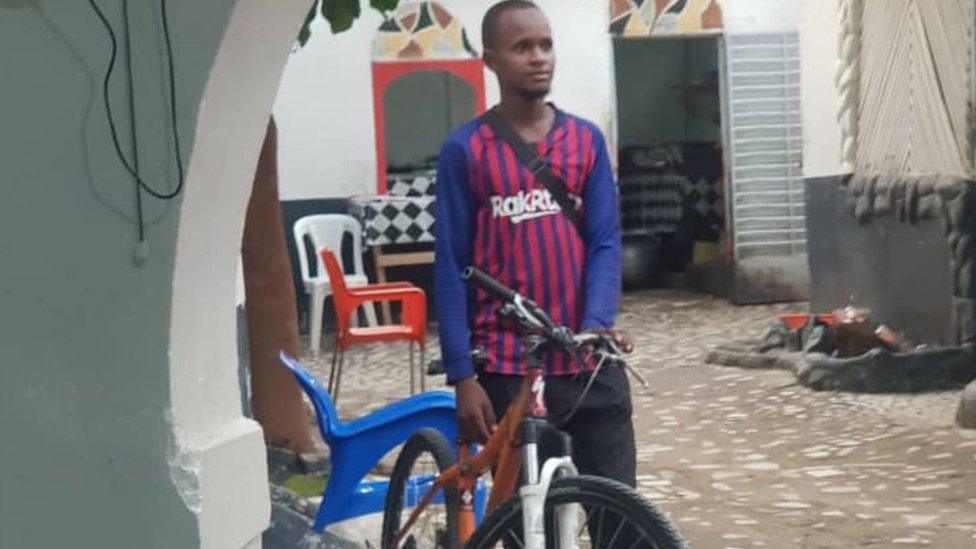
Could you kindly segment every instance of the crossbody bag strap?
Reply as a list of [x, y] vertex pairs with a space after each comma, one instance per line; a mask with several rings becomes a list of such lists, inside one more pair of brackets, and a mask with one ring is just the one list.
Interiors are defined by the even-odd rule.
[[559, 206], [562, 212], [575, 228], [581, 239], [584, 235], [578, 213], [564, 183], [552, 172], [548, 163], [537, 155], [534, 147], [520, 138], [503, 118], [497, 113], [496, 109], [490, 109], [483, 117], [484, 121], [488, 124], [495, 136], [508, 143], [522, 163], [545, 187]]

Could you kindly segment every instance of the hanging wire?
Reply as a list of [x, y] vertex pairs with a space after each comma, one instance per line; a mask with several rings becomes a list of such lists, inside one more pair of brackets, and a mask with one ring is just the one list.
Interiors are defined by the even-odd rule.
[[[129, 0], [123, 0], [122, 7], [123, 26], [125, 37], [125, 55], [127, 72], [128, 94], [128, 104], [129, 108], [133, 166], [138, 173], [139, 169], [139, 152], [134, 87], [129, 9]], [[136, 180], [134, 186], [136, 198], [137, 226], [138, 242], [145, 242], [145, 228], [142, 189]]]
[[87, 0], [109, 35], [111, 46], [111, 54], [107, 70], [103, 82], [102, 89], [112, 141], [119, 160], [128, 173], [136, 180], [138, 186], [153, 197], [163, 200], [169, 200], [177, 197], [183, 191], [185, 179], [177, 119], [177, 106], [175, 84], [175, 74], [171, 39], [168, 19], [167, 0], [160, 0], [160, 7], [167, 57], [167, 67], [169, 82], [170, 113], [178, 175], [177, 185], [172, 191], [166, 192], [157, 190], [143, 180], [135, 167], [130, 163], [121, 147], [112, 109], [109, 87], [118, 55], [118, 41], [115, 31], [105, 14], [93, 0]]

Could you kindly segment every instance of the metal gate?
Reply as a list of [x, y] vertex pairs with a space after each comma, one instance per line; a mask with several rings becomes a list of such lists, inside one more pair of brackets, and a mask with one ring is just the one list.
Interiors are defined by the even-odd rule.
[[809, 292], [809, 279], [802, 165], [802, 135], [800, 97], [800, 58], [798, 33], [727, 35], [725, 39], [723, 93], [729, 190], [727, 207], [735, 271], [732, 299], [738, 304], [806, 300]]

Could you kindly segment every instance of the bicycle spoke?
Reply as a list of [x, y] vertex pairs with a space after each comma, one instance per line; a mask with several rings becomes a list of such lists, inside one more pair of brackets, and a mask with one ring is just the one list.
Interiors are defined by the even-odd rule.
[[604, 522], [605, 508], [601, 507], [599, 521], [597, 527], [597, 532], [596, 539], [592, 540], [594, 547], [599, 547], [602, 539], [603, 523]]
[[508, 530], [510, 536], [511, 536], [512, 540], [516, 542], [517, 543], [519, 548], [524, 549], [525, 549], [524, 542], [523, 544], [522, 540], [518, 537], [516, 532], [510, 529]]
[[[411, 473], [410, 479], [404, 489], [403, 508], [400, 521], [401, 526], [407, 522], [414, 509], [432, 487], [432, 480], [437, 476], [437, 467], [432, 456], [425, 455], [417, 460]], [[405, 540], [403, 548], [414, 546], [419, 548], [436, 547], [438, 542], [438, 526], [446, 524], [444, 508], [440, 505], [431, 503], [418, 517], [410, 529], [407, 538], [413, 540], [412, 544]]]
[[610, 542], [607, 546], [608, 548], [612, 548], [614, 543], [619, 535], [623, 527], [628, 521], [627, 517], [622, 517], [623, 519], [619, 524], [614, 534], [611, 538]]
[[576, 535], [578, 539], [587, 527], [592, 516], [594, 511], [590, 510], [587, 514], [585, 519], [579, 529]]
[[[634, 543], [630, 545], [628, 549], [637, 549], [642, 545], [640, 544], [645, 543], [649, 540], [647, 540], [642, 537], [637, 537], [634, 542]], [[657, 546], [657, 544], [654, 544], [655, 549]]]

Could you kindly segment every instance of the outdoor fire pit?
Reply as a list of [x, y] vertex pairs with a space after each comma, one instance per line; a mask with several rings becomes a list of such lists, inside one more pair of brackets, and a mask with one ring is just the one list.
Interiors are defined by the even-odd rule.
[[972, 346], [941, 347], [910, 344], [888, 327], [871, 323], [868, 312], [850, 308], [835, 313], [817, 315], [795, 314], [780, 315], [760, 342], [718, 347], [707, 356], [708, 363], [737, 367], [786, 369], [793, 371], [801, 384], [815, 390], [832, 390], [875, 393], [886, 392], [914, 392], [961, 387], [976, 377], [976, 357]]

